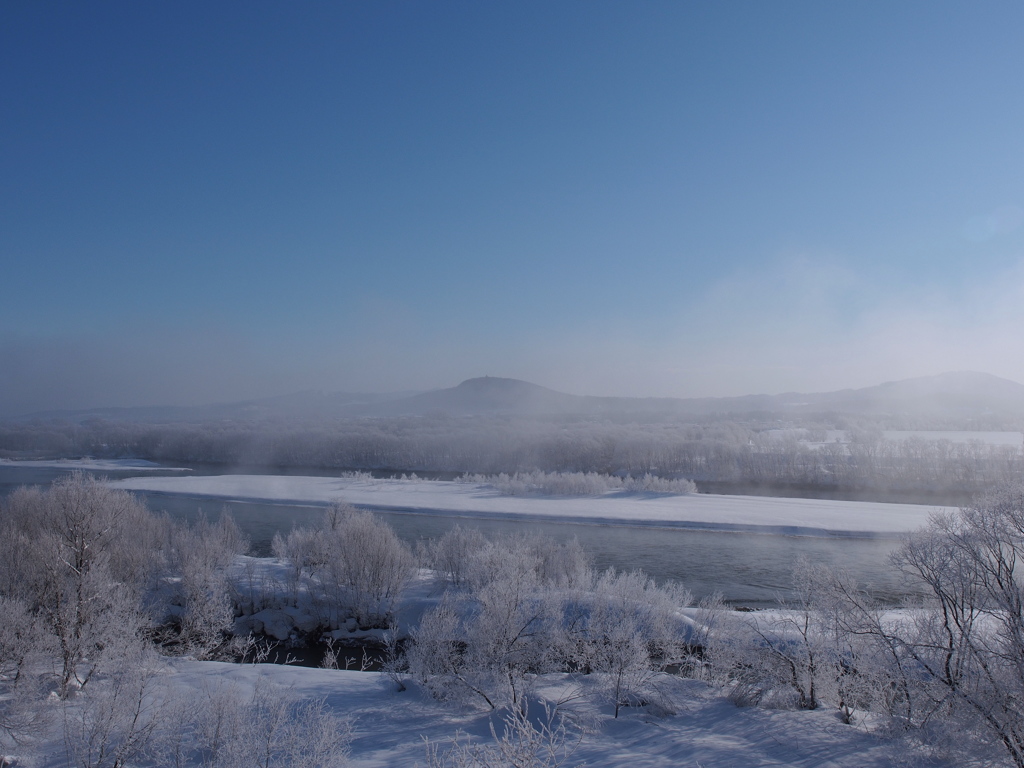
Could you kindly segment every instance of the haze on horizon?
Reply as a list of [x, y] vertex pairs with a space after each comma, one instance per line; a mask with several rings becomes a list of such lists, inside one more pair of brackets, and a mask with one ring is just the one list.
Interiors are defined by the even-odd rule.
[[236, 401], [302, 390], [390, 392], [442, 388], [484, 374], [522, 379], [575, 394], [686, 397], [826, 391], [954, 370], [979, 370], [1024, 383], [1024, 5], [1000, 2], [819, 4], [413, 3], [5, 3], [0, 12], [0, 417], [40, 410]]

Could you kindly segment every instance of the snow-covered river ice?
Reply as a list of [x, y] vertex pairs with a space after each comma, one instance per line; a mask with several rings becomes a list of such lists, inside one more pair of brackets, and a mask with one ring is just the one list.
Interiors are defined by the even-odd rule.
[[[879, 536], [788, 535], [785, 530], [758, 532], [747, 530], [704, 530], [596, 519], [568, 520], [545, 520], [473, 515], [457, 509], [447, 511], [436, 504], [428, 511], [374, 511], [394, 527], [399, 536], [411, 544], [441, 535], [455, 524], [475, 527], [488, 535], [529, 532], [564, 540], [575, 536], [593, 557], [597, 568], [642, 569], [659, 581], [673, 579], [685, 584], [697, 597], [719, 590], [734, 605], [765, 606], [789, 591], [792, 565], [799, 556], [847, 567], [881, 599], [896, 600], [908, 593], [908, 588], [888, 564], [888, 553], [900, 543], [897, 534]], [[188, 494], [187, 485], [179, 492], [134, 490], [154, 512], [165, 511], [176, 519], [195, 520], [201, 513], [215, 519], [226, 508], [253, 542], [255, 554], [268, 554], [273, 533], [316, 521], [322, 513], [322, 503], [276, 500], [271, 503], [250, 499], [216, 498], [208, 494]], [[0, 497], [21, 484], [46, 484], [69, 471], [71, 467], [0, 462]], [[132, 468], [113, 464], [94, 466], [91, 470], [117, 482], [130, 478], [182, 476], [162, 469]], [[161, 485], [150, 481], [131, 481], [145, 485]], [[922, 521], [930, 508], [920, 507]], [[210, 472], [204, 468], [188, 476]]]

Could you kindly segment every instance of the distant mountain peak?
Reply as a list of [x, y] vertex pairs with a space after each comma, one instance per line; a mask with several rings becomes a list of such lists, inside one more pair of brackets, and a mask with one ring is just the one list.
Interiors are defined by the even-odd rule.
[[888, 382], [870, 387], [828, 392], [677, 399], [582, 396], [568, 394], [523, 380], [489, 375], [467, 379], [454, 387], [426, 392], [388, 395], [307, 392], [252, 401], [188, 408], [123, 408], [33, 415], [81, 421], [90, 418], [152, 422], [208, 421], [222, 419], [251, 421], [272, 420], [310, 420], [433, 415], [463, 416], [580, 417], [644, 422], [695, 417], [754, 414], [783, 414], [787, 418], [801, 414], [847, 413], [946, 419], [971, 419], [992, 414], [1024, 418], [1024, 384], [977, 371], [949, 371], [940, 374]]
[[554, 392], [555, 391], [533, 383], [518, 379], [488, 376], [466, 379], [454, 388], [455, 390], [479, 392], [484, 392], [488, 391], [497, 392], [536, 391]]

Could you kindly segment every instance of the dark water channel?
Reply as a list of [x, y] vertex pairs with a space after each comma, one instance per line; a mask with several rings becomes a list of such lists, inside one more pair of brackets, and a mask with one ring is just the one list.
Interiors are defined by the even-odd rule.
[[[642, 569], [658, 581], [677, 580], [690, 589], [697, 598], [719, 590], [731, 604], [765, 606], [790, 592], [792, 566], [799, 556], [846, 567], [881, 600], [896, 601], [914, 591], [888, 566], [888, 553], [898, 545], [898, 540], [883, 538], [827, 538], [570, 523], [472, 519], [437, 514], [378, 512], [409, 544], [440, 536], [456, 524], [476, 528], [488, 536], [529, 532], [564, 540], [575, 537], [592, 556], [598, 568], [614, 567], [620, 570]], [[203, 514], [214, 519], [226, 509], [252, 541], [255, 555], [268, 555], [274, 532], [287, 533], [293, 526], [310, 525], [320, 518], [323, 507], [250, 503], [161, 494], [139, 493], [152, 511], [165, 511], [174, 518], [193, 521]], [[47, 484], [69, 470], [16, 467], [0, 464], [0, 498], [20, 484]], [[112, 478], [175, 473], [120, 470], [102, 473]], [[224, 468], [197, 468], [197, 474], [222, 474]], [[292, 474], [313, 474], [304, 469]]]

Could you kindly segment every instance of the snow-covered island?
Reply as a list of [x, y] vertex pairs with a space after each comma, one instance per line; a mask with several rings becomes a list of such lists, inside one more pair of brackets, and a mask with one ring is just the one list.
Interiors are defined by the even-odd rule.
[[413, 479], [375, 479], [364, 476], [338, 478], [239, 474], [216, 476], [140, 477], [111, 481], [111, 488], [220, 499], [290, 504], [326, 505], [340, 499], [367, 510], [447, 515], [471, 518], [540, 519], [608, 524], [669, 526], [709, 530], [739, 530], [806, 535], [893, 535], [921, 528], [935, 512], [953, 511], [949, 508], [912, 504], [704, 494], [695, 493], [679, 495], [618, 492], [582, 497], [536, 496], [507, 496], [486, 483]]

